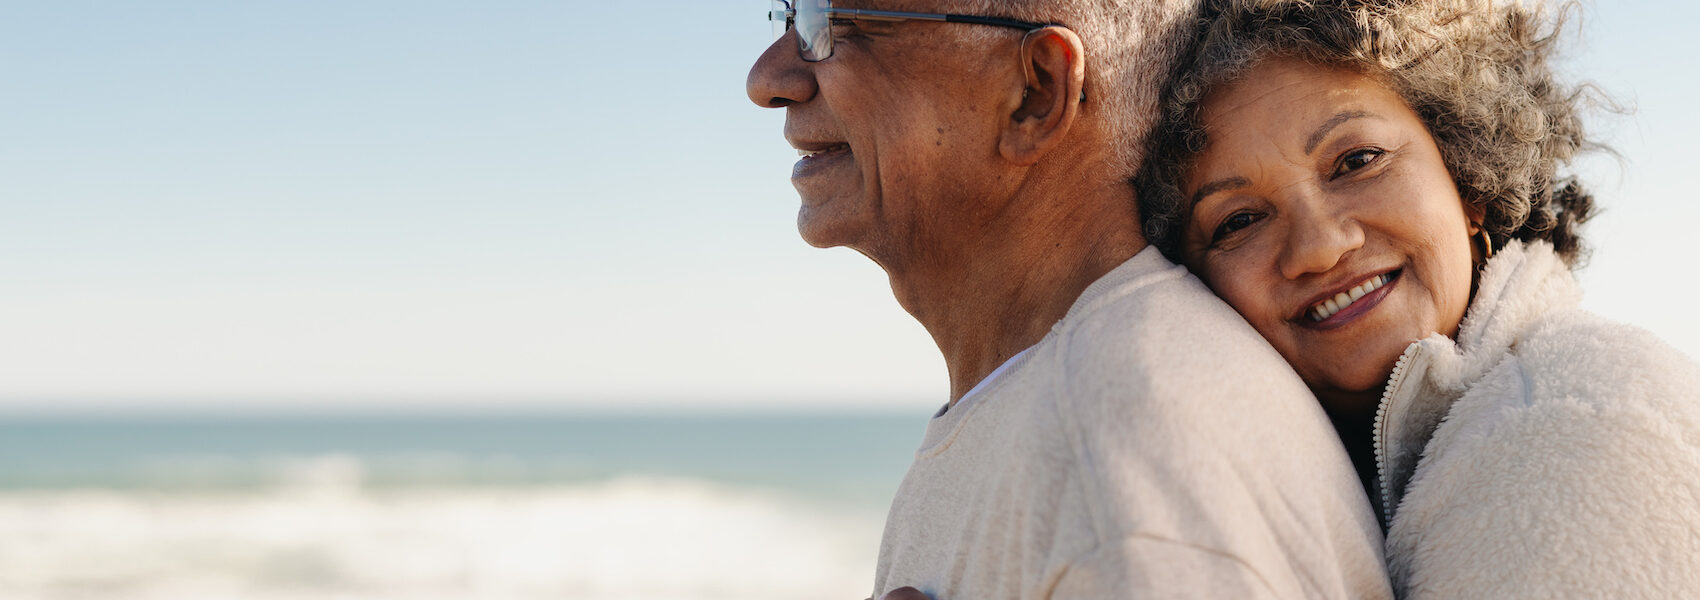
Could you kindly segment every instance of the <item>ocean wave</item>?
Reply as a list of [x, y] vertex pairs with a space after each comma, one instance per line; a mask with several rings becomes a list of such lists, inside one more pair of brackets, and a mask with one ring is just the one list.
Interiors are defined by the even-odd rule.
[[108, 598], [189, 600], [239, 597], [259, 600], [541, 598], [649, 600], [862, 597], [868, 592], [882, 515], [768, 489], [691, 479], [627, 476], [563, 485], [385, 488], [366, 485], [362, 461], [338, 455], [290, 463], [265, 489], [219, 489], [196, 492], [137, 489], [24, 490], [0, 493], [0, 597], [45, 600]]
[[27, 465], [13, 465], [0, 480], [0, 488], [13, 491], [89, 487], [201, 492], [219, 489], [237, 490], [326, 484], [325, 478], [376, 488], [391, 487], [513, 485], [579, 483], [619, 475], [618, 470], [585, 459], [570, 457], [522, 457], [498, 454], [475, 456], [450, 452], [413, 452], [376, 455], [339, 452], [263, 454], [248, 456], [225, 453], [172, 453], [135, 456], [90, 463], [61, 464], [39, 459]]

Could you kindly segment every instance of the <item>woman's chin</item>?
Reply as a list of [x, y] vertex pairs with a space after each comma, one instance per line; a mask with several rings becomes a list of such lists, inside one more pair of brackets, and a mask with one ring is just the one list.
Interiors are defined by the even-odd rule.
[[1385, 380], [1377, 380], [1372, 384], [1357, 386], [1348, 385], [1344, 386], [1336, 384], [1319, 385], [1315, 382], [1307, 382], [1321, 405], [1332, 415], [1339, 417], [1364, 418], [1372, 418], [1379, 405], [1382, 390]]

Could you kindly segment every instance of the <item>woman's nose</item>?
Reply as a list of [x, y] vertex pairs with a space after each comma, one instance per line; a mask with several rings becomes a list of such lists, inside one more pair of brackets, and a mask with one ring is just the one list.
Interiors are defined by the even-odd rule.
[[1362, 226], [1348, 214], [1332, 210], [1322, 202], [1312, 200], [1305, 203], [1295, 211], [1289, 211], [1288, 224], [1288, 242], [1280, 254], [1279, 265], [1282, 275], [1288, 279], [1296, 279], [1310, 274], [1324, 273], [1334, 268], [1347, 255], [1363, 246], [1365, 236]]

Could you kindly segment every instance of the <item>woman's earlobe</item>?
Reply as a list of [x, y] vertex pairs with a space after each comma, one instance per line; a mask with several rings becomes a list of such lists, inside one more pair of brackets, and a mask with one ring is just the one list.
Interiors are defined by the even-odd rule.
[[1473, 254], [1480, 258], [1477, 263], [1484, 263], [1492, 257], [1493, 253], [1493, 247], [1491, 237], [1483, 225], [1477, 222], [1472, 222], [1470, 225], [1471, 232], [1470, 236]]

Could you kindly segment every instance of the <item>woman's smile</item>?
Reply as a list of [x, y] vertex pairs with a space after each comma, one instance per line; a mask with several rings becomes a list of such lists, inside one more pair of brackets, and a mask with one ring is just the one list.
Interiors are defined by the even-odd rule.
[[1317, 329], [1329, 329], [1340, 326], [1373, 309], [1386, 296], [1401, 271], [1396, 270], [1371, 276], [1347, 290], [1336, 293], [1321, 301], [1315, 302], [1296, 320]]

